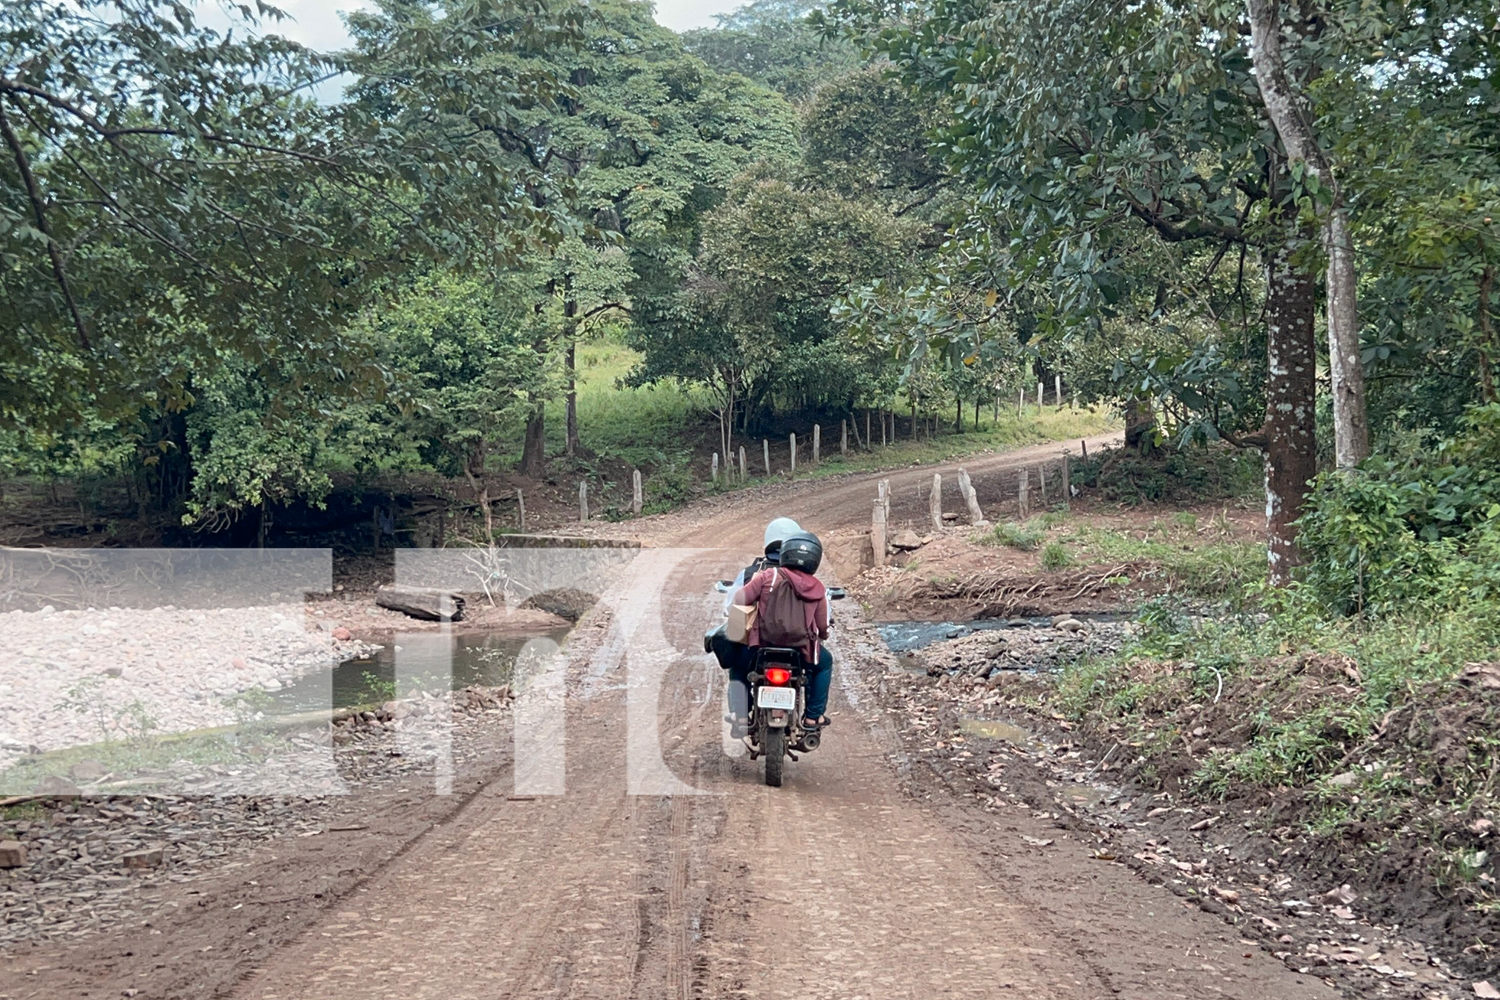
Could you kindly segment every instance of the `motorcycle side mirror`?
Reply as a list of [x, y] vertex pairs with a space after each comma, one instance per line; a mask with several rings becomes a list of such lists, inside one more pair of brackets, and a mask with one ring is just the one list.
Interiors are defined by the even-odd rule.
[[724, 580], [720, 580], [715, 582], [714, 589], [719, 593], [729, 593], [733, 585], [733, 581]]
[[841, 587], [833, 587], [827, 589], [827, 597], [831, 600], [839, 600], [847, 597], [847, 591]]

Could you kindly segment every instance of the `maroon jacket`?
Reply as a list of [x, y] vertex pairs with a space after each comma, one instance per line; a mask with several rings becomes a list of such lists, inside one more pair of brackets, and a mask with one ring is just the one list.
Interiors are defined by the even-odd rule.
[[752, 648], [761, 645], [759, 635], [759, 618], [764, 612], [764, 602], [772, 587], [773, 575], [784, 581], [790, 581], [803, 601], [808, 634], [817, 636], [801, 648], [809, 663], [816, 663], [819, 655], [820, 641], [828, 637], [829, 609], [825, 586], [816, 577], [799, 570], [775, 567], [767, 567], [754, 575], [735, 595], [734, 603], [741, 605], [754, 605], [758, 608], [757, 623], [750, 628], [746, 644]]

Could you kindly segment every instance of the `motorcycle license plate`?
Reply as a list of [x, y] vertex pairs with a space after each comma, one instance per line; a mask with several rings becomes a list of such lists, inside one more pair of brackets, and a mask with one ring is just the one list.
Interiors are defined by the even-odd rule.
[[762, 708], [791, 710], [796, 708], [796, 688], [780, 687], [761, 687], [758, 692], [757, 707]]

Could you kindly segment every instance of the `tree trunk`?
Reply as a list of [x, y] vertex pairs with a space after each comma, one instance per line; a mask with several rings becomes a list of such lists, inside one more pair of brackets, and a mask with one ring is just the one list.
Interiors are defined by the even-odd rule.
[[1327, 320], [1332, 381], [1336, 461], [1340, 468], [1352, 468], [1369, 455], [1368, 428], [1356, 297], [1357, 279], [1347, 213], [1338, 181], [1304, 111], [1286, 70], [1281, 48], [1280, 0], [1245, 0], [1252, 33], [1252, 54], [1257, 84], [1267, 111], [1291, 163], [1301, 163], [1326, 191], [1330, 203], [1323, 217], [1322, 240], [1329, 261], [1326, 276]]
[[567, 372], [568, 388], [566, 396], [565, 439], [565, 452], [568, 457], [574, 457], [579, 449], [579, 440], [577, 414], [576, 368], [577, 302], [572, 296], [572, 275], [565, 277], [564, 330], [567, 345], [565, 362]]
[[543, 401], [533, 398], [533, 408], [526, 425], [520, 471], [522, 475], [535, 479], [541, 478], [545, 472], [545, 410]]
[[567, 346], [565, 363], [567, 368], [568, 390], [566, 395], [565, 440], [565, 453], [571, 458], [577, 454], [579, 441], [578, 432], [577, 408], [576, 373], [575, 359], [576, 355], [576, 345], [573, 337], [570, 333]]
[[1492, 353], [1496, 348], [1491, 311], [1491, 295], [1495, 269], [1487, 264], [1482, 271], [1478, 289], [1478, 326], [1481, 338], [1477, 353], [1478, 357], [1481, 397], [1486, 404], [1496, 402], [1497, 395], [1493, 368]]
[[1268, 373], [1266, 387], [1267, 413], [1264, 435], [1269, 582], [1276, 587], [1290, 583], [1292, 569], [1300, 561], [1295, 544], [1295, 521], [1300, 517], [1309, 481], [1316, 473], [1315, 408], [1316, 404], [1315, 291], [1312, 275], [1293, 266], [1291, 247], [1282, 245], [1267, 261], [1267, 331]]
[[464, 473], [474, 491], [485, 524], [486, 544], [492, 544], [494, 539], [494, 524], [485, 466], [487, 449], [483, 440], [479, 440], [475, 444], [464, 466]]
[[1157, 425], [1156, 417], [1148, 400], [1133, 397], [1127, 401], [1125, 412], [1125, 442], [1127, 447], [1134, 449], [1144, 455], [1153, 454], [1157, 448], [1155, 432]]

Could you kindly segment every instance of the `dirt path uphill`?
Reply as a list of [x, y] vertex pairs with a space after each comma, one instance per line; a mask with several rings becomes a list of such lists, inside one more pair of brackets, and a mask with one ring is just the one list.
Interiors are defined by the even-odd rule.
[[[835, 726], [820, 750], [789, 765], [786, 786], [772, 790], [724, 731], [722, 674], [701, 651], [701, 634], [718, 612], [711, 581], [733, 572], [757, 543], [767, 512], [787, 513], [821, 529], [851, 524], [868, 513], [873, 475], [741, 495], [648, 524], [652, 539], [695, 548], [643, 550], [629, 577], [602, 601], [567, 646], [565, 729], [544, 734], [566, 748], [563, 794], [519, 794], [505, 766], [395, 856], [315, 904], [316, 912], [279, 915], [301, 929], [248, 960], [206, 950], [198, 958], [222, 986], [211, 992], [244, 1000], [477, 998], [813, 998], [919, 1000], [938, 997], [1231, 998], [1282, 1000], [1335, 996], [1332, 989], [1240, 939], [1228, 926], [1141, 879], [1026, 809], [988, 814], [966, 805], [902, 756], [896, 726], [876, 697], [865, 633], [847, 629], [836, 643]], [[127, 980], [90, 980], [91, 996], [206, 996], [192, 989], [155, 989], [145, 970]], [[44, 976], [0, 982], [0, 996], [48, 997]], [[966, 464], [975, 475], [1034, 457], [1010, 455]], [[932, 469], [890, 473], [898, 498]], [[187, 943], [193, 932], [185, 920], [159, 929]]]

